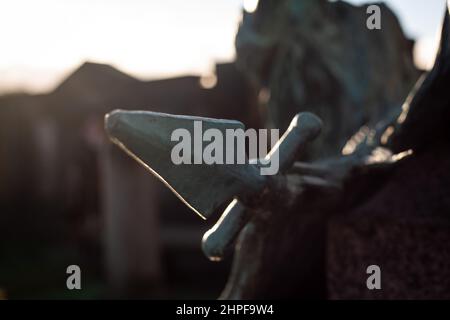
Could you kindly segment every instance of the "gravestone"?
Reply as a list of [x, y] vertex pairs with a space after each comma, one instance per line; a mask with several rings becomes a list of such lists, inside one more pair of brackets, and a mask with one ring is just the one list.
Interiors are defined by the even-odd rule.
[[104, 240], [106, 260], [107, 275], [114, 292], [131, 295], [136, 294], [151, 294], [150, 289], [159, 286], [162, 280], [161, 251], [159, 231], [159, 200], [158, 193], [154, 191], [158, 181], [146, 173], [145, 169], [135, 165], [134, 161], [116, 147], [105, 141], [99, 163], [101, 172], [102, 196], [102, 207], [104, 226]]

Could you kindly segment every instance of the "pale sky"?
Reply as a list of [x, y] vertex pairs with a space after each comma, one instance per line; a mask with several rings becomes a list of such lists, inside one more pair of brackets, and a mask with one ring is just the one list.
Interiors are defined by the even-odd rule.
[[[186, 74], [206, 74], [211, 71], [215, 61], [228, 61], [234, 58], [234, 37], [240, 20], [243, 4], [249, 9], [256, 0], [62, 0], [0, 0], [0, 93], [20, 89], [32, 92], [42, 92], [51, 89], [78, 65], [87, 60], [111, 64], [122, 70], [142, 79], [151, 79]], [[418, 39], [418, 56], [422, 64], [431, 60], [434, 40], [442, 19], [445, 0], [386, 0], [388, 4], [400, 14], [401, 21], [408, 35]], [[350, 0], [354, 3], [367, 2], [362, 0]]]

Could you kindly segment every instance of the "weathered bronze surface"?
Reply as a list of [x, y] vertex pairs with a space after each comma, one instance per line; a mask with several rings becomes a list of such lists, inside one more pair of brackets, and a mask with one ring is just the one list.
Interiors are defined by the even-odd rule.
[[[194, 121], [201, 121], [205, 129], [213, 128], [219, 130], [225, 135], [225, 129], [244, 129], [243, 125], [236, 121], [222, 120], [183, 116], [178, 116], [159, 113], [139, 111], [123, 111], [117, 110], [105, 116], [105, 127], [113, 142], [148, 169], [170, 188], [177, 196], [202, 217], [207, 218], [219, 207], [234, 198], [218, 222], [203, 238], [203, 251], [212, 260], [221, 260], [251, 217], [251, 213], [241, 201], [250, 206], [262, 207], [274, 197], [288, 188], [285, 184], [281, 184], [276, 177], [261, 176], [257, 164], [198, 164], [190, 165], [186, 164], [176, 165], [171, 158], [171, 151], [175, 144], [171, 139], [172, 132], [181, 128], [192, 132]], [[294, 117], [288, 129], [267, 156], [266, 160], [277, 157], [280, 171], [284, 172], [290, 168], [301, 150], [319, 135], [322, 125], [321, 120], [309, 113], [302, 113]]]

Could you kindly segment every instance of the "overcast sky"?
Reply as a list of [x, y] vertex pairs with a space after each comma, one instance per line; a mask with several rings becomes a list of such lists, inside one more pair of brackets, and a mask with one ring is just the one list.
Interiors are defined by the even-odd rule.
[[[189, 73], [204, 74], [210, 71], [215, 60], [224, 61], [234, 59], [234, 38], [241, 15], [244, 0], [34, 0], [0, 0], [0, 92], [9, 91], [21, 88], [34, 92], [49, 90], [59, 82], [65, 75], [82, 62], [87, 60], [111, 64], [138, 77], [146, 79], [171, 76]], [[386, 0], [388, 4], [400, 15], [400, 19], [408, 35], [419, 40], [419, 56], [423, 65], [431, 59], [437, 29], [442, 19], [445, 0]], [[251, 9], [253, 0], [246, 0], [246, 7]], [[367, 2], [362, 0], [350, 0], [354, 3]]]

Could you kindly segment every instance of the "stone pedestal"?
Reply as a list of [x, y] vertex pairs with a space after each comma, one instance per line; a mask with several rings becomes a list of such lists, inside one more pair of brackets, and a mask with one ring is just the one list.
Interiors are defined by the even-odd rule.
[[[327, 252], [327, 276], [328, 294], [331, 299], [450, 299], [450, 222], [433, 219], [404, 219], [355, 217], [331, 221], [328, 227]], [[371, 274], [366, 273], [367, 267], [371, 265], [378, 265], [381, 270], [381, 290], [368, 290], [366, 283]]]

